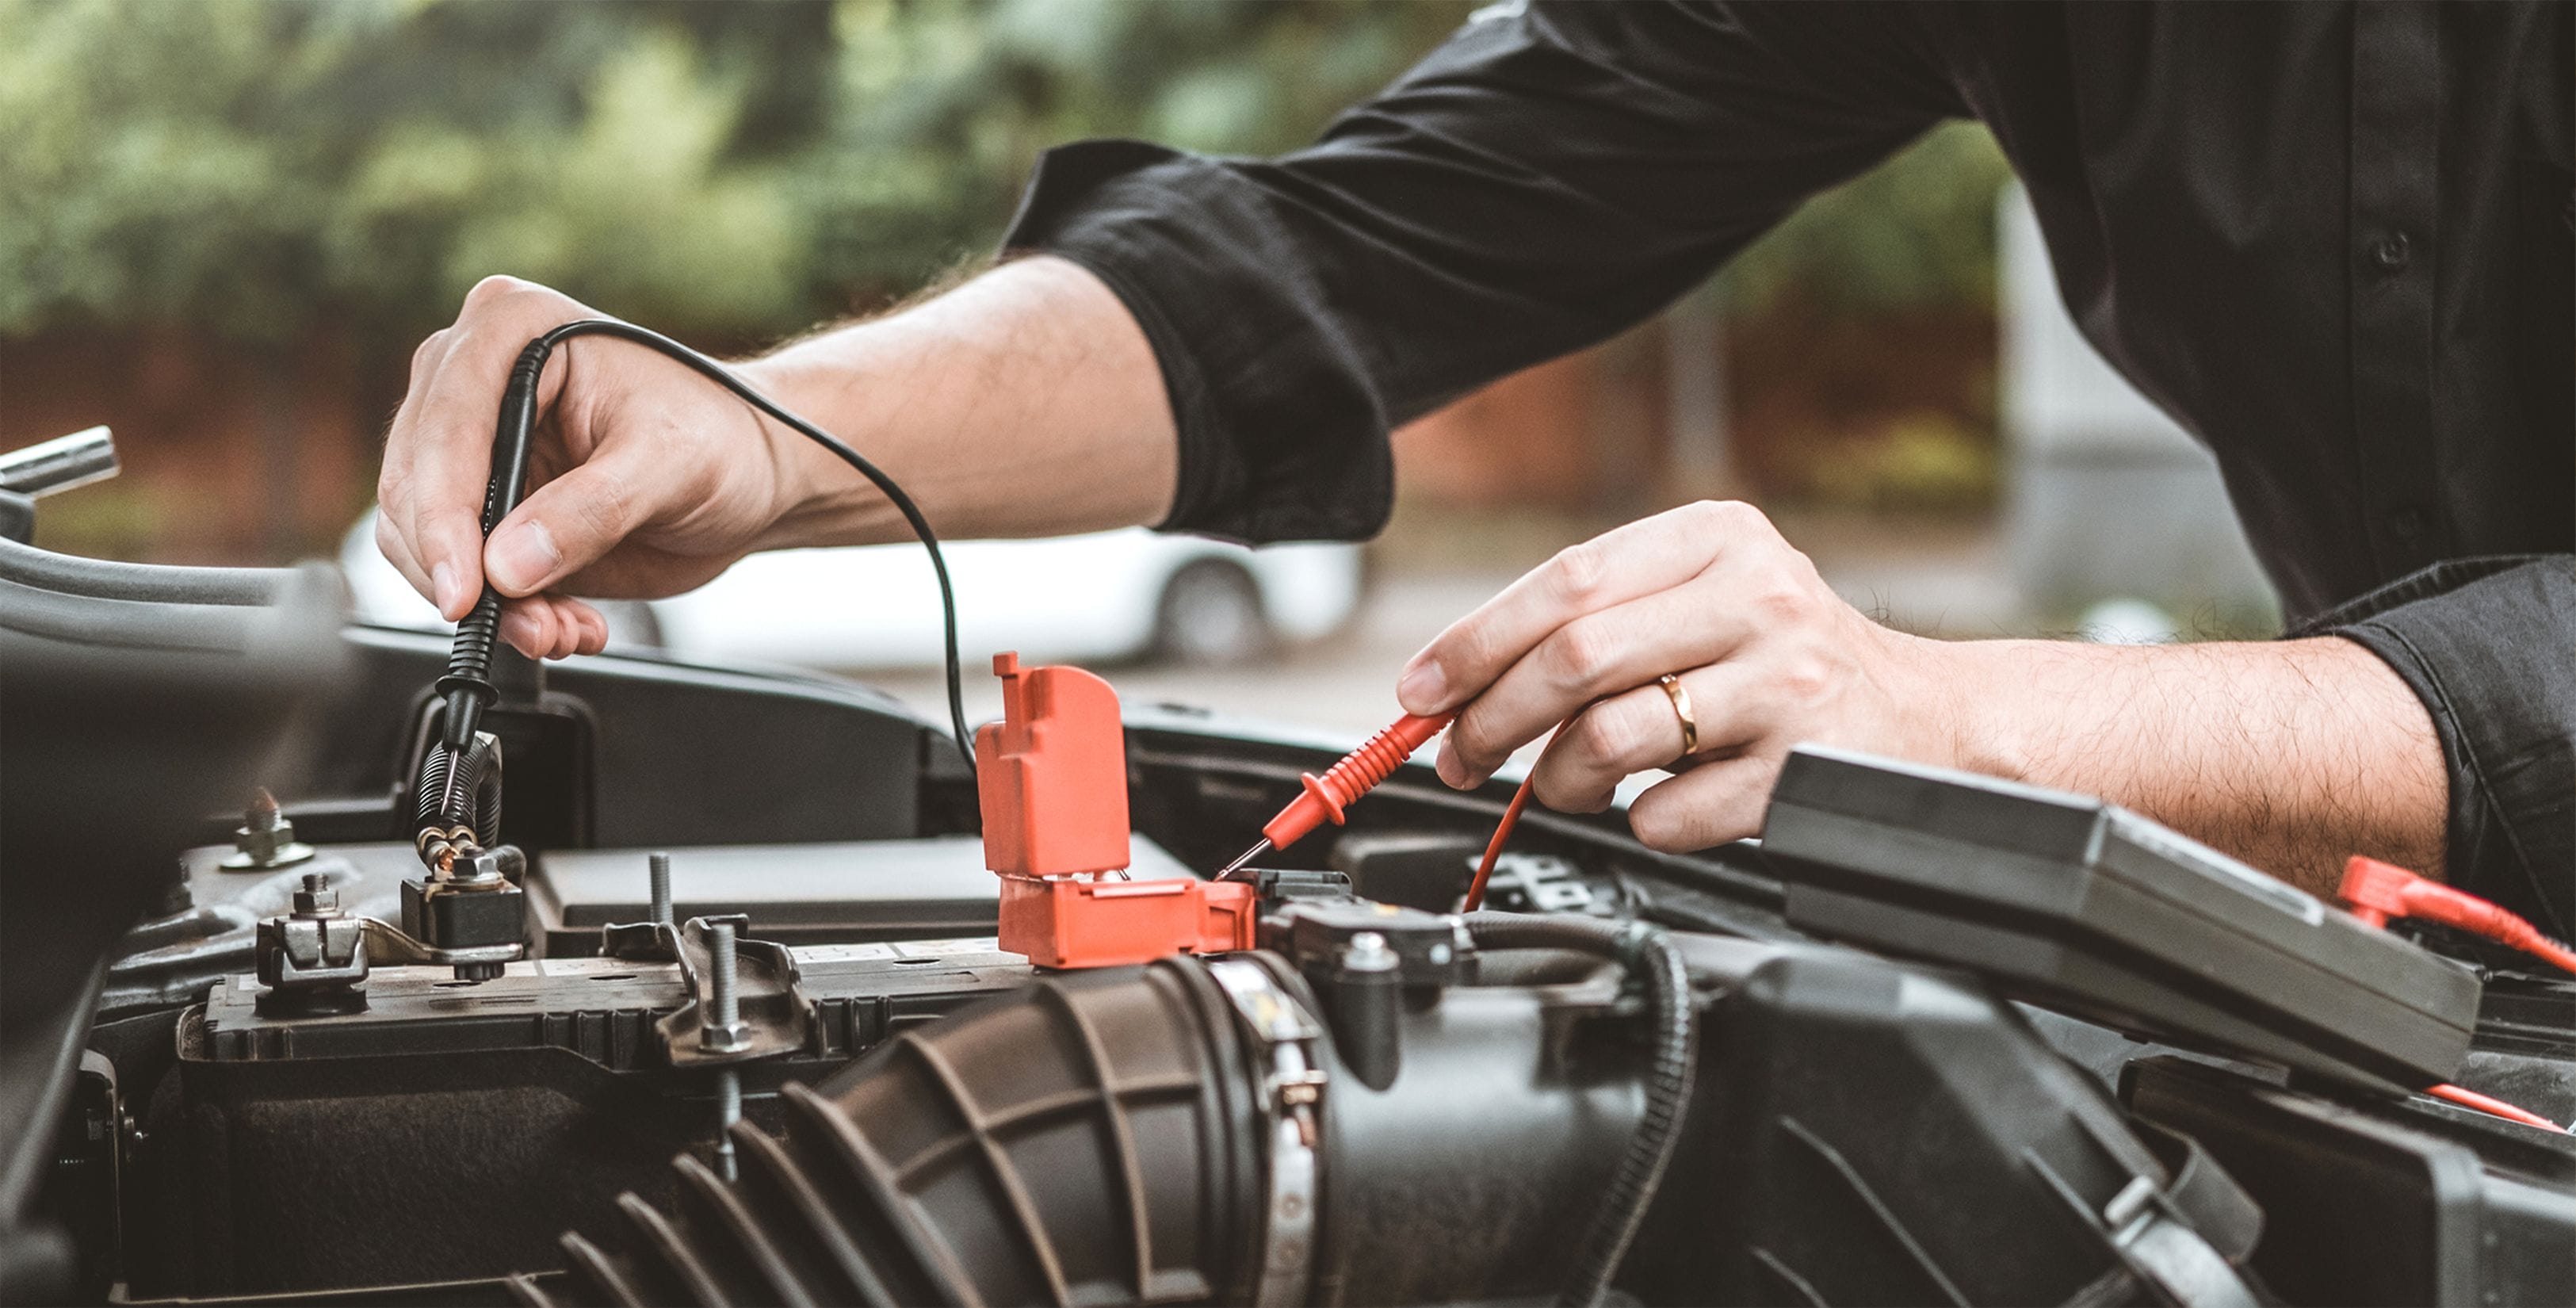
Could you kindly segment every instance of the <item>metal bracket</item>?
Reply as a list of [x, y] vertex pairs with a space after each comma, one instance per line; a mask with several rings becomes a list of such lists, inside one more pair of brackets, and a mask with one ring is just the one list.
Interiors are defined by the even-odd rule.
[[1267, 1054], [1261, 1101], [1272, 1126], [1262, 1270], [1252, 1303], [1263, 1306], [1303, 1303], [1310, 1278], [1320, 1186], [1319, 1118], [1328, 1078], [1315, 1046], [1322, 1035], [1322, 1024], [1261, 964], [1247, 957], [1213, 959], [1204, 964], [1226, 993], [1250, 1039]]
[[524, 942], [466, 947], [438, 947], [422, 941], [408, 934], [400, 927], [373, 917], [356, 919], [363, 927], [369, 955], [391, 965], [442, 966], [500, 963], [524, 959], [527, 947]]
[[[809, 1047], [813, 1022], [812, 1005], [801, 989], [799, 971], [790, 950], [778, 943], [741, 938], [750, 926], [746, 914], [691, 918], [676, 932], [677, 961], [692, 1000], [656, 1022], [655, 1028], [673, 1067], [716, 1067], [796, 1052]], [[733, 923], [736, 936], [736, 992], [739, 1015], [746, 1030], [737, 1048], [707, 1049], [702, 1032], [713, 1010], [712, 962], [708, 928], [715, 923]], [[646, 926], [660, 931], [659, 924], [637, 924], [619, 928], [622, 942], [635, 943]]]
[[603, 927], [600, 956], [628, 961], [669, 963], [680, 959], [680, 940], [678, 927], [668, 922], [611, 923]]

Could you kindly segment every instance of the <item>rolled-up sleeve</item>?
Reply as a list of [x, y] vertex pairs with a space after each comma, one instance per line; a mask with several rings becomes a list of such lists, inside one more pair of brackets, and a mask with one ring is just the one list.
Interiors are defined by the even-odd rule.
[[1132, 311], [1156, 350], [1181, 437], [1180, 480], [1166, 527], [1250, 540], [1365, 537], [1382, 525], [1392, 499], [1390, 428], [1490, 379], [1604, 338], [1658, 310], [1808, 196], [1873, 164], [1959, 105], [1904, 6], [1666, 3], [1495, 5], [1380, 96], [1342, 116], [1315, 146], [1272, 160], [1207, 158], [1129, 141], [1091, 141], [1051, 150], [1040, 163], [1004, 248], [1057, 254], [1096, 273]]
[[2576, 555], [2450, 561], [2402, 579], [2323, 616], [2310, 628], [2355, 640], [2387, 662], [2426, 703], [2441, 740], [2450, 781], [2446, 876], [2452, 884], [2517, 911], [2554, 936], [2566, 938], [2576, 917]]

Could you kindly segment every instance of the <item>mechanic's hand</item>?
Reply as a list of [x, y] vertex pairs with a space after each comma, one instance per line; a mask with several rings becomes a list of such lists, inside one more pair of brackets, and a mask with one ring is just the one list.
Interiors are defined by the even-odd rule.
[[[1701, 502], [1645, 519], [1566, 550], [1445, 631], [1406, 666], [1397, 693], [1408, 713], [1432, 714], [1465, 704], [1439, 749], [1438, 773], [1452, 787], [1479, 785], [1516, 750], [1575, 714], [1536, 766], [1535, 797], [1551, 808], [1575, 813], [1603, 811], [1624, 776], [1659, 767], [1678, 773], [1640, 794], [1629, 810], [1634, 834], [1650, 847], [1681, 852], [1755, 834], [1784, 756], [1797, 743], [1826, 742], [1936, 764], [1955, 764], [1957, 687], [1942, 671], [1944, 644], [1884, 629], [1837, 597], [1759, 511], [1743, 503]], [[1675, 673], [1695, 713], [1698, 753], [1684, 760], [1681, 719], [1657, 678]]]
[[469, 613], [487, 577], [508, 603], [499, 634], [529, 656], [562, 657], [601, 650], [608, 630], [601, 614], [569, 593], [616, 598], [659, 598], [705, 583], [757, 546], [793, 501], [782, 443], [789, 435], [676, 362], [633, 344], [590, 336], [559, 344], [542, 377], [527, 496], [485, 542], [479, 528], [499, 404], [509, 370], [528, 340], [561, 323], [602, 315], [555, 291], [516, 279], [494, 276], [472, 288], [454, 325], [428, 336], [415, 353], [407, 394], [391, 426], [380, 483], [379, 545], [389, 560], [451, 621]]

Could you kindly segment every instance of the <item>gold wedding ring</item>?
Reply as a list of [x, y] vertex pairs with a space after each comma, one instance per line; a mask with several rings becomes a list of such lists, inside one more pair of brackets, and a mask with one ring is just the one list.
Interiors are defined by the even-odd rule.
[[1670, 701], [1681, 725], [1683, 738], [1681, 757], [1686, 758], [1698, 752], [1698, 732], [1689, 694], [1674, 674], [1665, 674], [1657, 680]]

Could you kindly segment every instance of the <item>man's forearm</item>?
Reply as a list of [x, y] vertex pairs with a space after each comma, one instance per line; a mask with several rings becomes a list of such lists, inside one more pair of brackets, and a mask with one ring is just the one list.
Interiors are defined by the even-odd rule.
[[[1044, 535], [1157, 522], [1171, 505], [1177, 474], [1176, 436], [1159, 366], [1143, 333], [1114, 294], [1091, 274], [1064, 260], [1040, 256], [1007, 264], [907, 310], [812, 337], [743, 367], [746, 374], [787, 407], [846, 440], [903, 484], [942, 535], [961, 537]], [[807, 493], [782, 516], [763, 547], [866, 543], [903, 538], [905, 526], [885, 500], [848, 468], [803, 440], [785, 436], [775, 446]]]
[[1960, 704], [1952, 720], [1971, 724], [1961, 754], [1973, 767], [2037, 784], [2098, 794], [2177, 828], [2312, 891], [2331, 893], [2347, 855], [2368, 854], [2439, 876], [2442, 872], [2448, 786], [2441, 747], [2427, 710], [2397, 674], [2359, 644], [2328, 637], [2295, 641], [2128, 647], [2037, 641], [1969, 642], [1950, 647], [1963, 666], [1956, 693], [1982, 701]]

